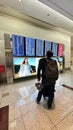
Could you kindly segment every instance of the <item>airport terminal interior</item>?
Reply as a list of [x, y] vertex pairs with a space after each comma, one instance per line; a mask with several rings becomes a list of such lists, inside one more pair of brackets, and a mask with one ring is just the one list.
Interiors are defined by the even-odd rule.
[[[0, 130], [73, 130], [73, 9], [72, 4], [73, 6], [73, 1], [71, 0], [34, 0], [0, 0]], [[38, 104], [36, 98], [37, 100], [38, 91], [35, 85], [38, 81], [37, 80], [37, 72], [39, 61], [40, 59], [45, 57], [48, 50], [51, 50], [53, 53], [52, 59], [57, 61], [59, 74], [59, 78], [56, 81], [54, 94], [55, 94], [51, 109], [49, 109], [47, 105], [48, 97], [43, 98], [42, 96], [41, 100]], [[25, 70], [24, 68], [25, 65]]]

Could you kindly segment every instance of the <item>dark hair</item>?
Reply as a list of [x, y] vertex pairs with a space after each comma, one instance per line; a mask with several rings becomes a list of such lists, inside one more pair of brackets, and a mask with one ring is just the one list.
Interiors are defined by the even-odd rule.
[[25, 60], [21, 63], [24, 64], [25, 64]]
[[25, 63], [26, 58], [28, 61], [28, 57], [27, 59], [26, 57], [22, 63], [22, 64], [26, 64]]
[[47, 51], [46, 55], [49, 59], [50, 58], [53, 56], [53, 53], [50, 49], [49, 51]]

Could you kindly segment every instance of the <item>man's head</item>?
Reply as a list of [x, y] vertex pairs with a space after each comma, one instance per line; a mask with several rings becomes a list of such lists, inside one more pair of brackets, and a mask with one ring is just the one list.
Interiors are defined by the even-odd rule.
[[51, 58], [53, 56], [53, 52], [50, 50], [48, 50], [46, 54], [47, 58]]

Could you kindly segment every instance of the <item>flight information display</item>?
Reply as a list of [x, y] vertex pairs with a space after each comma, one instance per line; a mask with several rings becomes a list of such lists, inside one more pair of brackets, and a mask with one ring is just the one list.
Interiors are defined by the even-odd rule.
[[16, 35], [12, 35], [13, 48], [13, 55], [16, 56], [24, 56], [24, 37], [22, 36]]
[[35, 56], [35, 39], [27, 37], [26, 37], [25, 41], [25, 45], [26, 47], [25, 48], [26, 52], [26, 56]]
[[36, 56], [44, 56], [44, 41], [39, 39], [36, 39]]
[[45, 41], [45, 54], [46, 56], [46, 52], [49, 50], [51, 50], [51, 42], [49, 41]]
[[52, 43], [52, 48], [53, 56], [57, 56], [58, 50], [58, 43]]

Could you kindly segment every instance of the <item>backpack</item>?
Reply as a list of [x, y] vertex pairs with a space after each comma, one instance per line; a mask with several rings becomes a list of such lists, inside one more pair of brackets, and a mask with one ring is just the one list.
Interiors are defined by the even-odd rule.
[[43, 74], [46, 79], [50, 79], [57, 80], [58, 78], [58, 69], [57, 62], [55, 60], [49, 59], [51, 60], [46, 59], [45, 68], [44, 73]]

